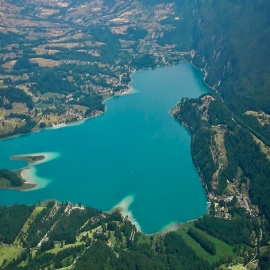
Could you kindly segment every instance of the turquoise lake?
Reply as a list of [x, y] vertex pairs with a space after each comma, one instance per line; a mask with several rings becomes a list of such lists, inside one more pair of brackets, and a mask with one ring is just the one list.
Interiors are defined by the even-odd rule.
[[28, 173], [40, 185], [38, 189], [24, 192], [0, 190], [0, 204], [7, 205], [17, 203], [31, 204], [47, 199], [55, 199], [59, 201], [69, 201], [73, 203], [80, 203], [103, 210], [110, 210], [121, 201], [128, 209], [142, 231], [146, 233], [152, 233], [160, 230], [171, 223], [179, 223], [199, 217], [207, 211], [207, 200], [204, 190], [192, 161], [190, 150], [191, 137], [188, 131], [183, 127], [169, 114], [169, 110], [173, 108], [183, 97], [197, 97], [208, 91], [202, 83], [203, 74], [188, 64], [184, 63], [178, 65], [136, 72], [132, 76], [132, 83], [133, 93], [109, 99], [105, 103], [107, 108], [106, 113], [102, 115], [79, 124], [56, 129], [49, 129], [10, 139], [0, 141], [1, 156], [0, 160], [1, 168], [13, 169], [27, 166], [26, 161], [10, 161], [9, 156], [47, 152], [52, 159], [46, 162], [35, 165]]

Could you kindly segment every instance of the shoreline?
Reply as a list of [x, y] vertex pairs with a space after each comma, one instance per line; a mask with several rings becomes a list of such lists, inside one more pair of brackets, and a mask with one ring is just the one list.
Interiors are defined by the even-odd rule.
[[[23, 168], [14, 171], [20, 171], [19, 176], [23, 183], [21, 187], [15, 188], [10, 187], [5, 189], [9, 190], [26, 191], [30, 191], [42, 188], [46, 186], [52, 180], [50, 179], [41, 178], [36, 175], [36, 170], [34, 166], [41, 163], [49, 161], [59, 156], [50, 156], [55, 153], [30, 153], [32, 154], [27, 154], [11, 156], [10, 159], [15, 161], [18, 160], [24, 160], [28, 162], [27, 166]], [[80, 125], [87, 121], [97, 117], [105, 113], [107, 109], [105, 105], [105, 111], [97, 111], [91, 116], [78, 121], [66, 123], [31, 131], [31, 132], [24, 134], [16, 134], [0, 139], [0, 140], [6, 140], [14, 138], [25, 135], [29, 135], [34, 132], [41, 132], [42, 130], [55, 129]], [[127, 88], [116, 95], [115, 94], [109, 97], [102, 101], [104, 103], [109, 99], [135, 93], [138, 91], [132, 87], [131, 88], [132, 81], [130, 81]], [[137, 70], [131, 72], [131, 76], [135, 71]], [[126, 213], [129, 215], [129, 212]]]
[[44, 130], [54, 129], [70, 127], [80, 125], [87, 121], [95, 118], [105, 113], [105, 111], [97, 111], [95, 114], [89, 117], [84, 118], [78, 121], [67, 122], [65, 123], [54, 125], [53, 125], [50, 127], [48, 127], [34, 131], [32, 132], [38, 132]]
[[141, 228], [139, 224], [132, 214], [132, 211], [129, 210], [130, 205], [133, 203], [135, 197], [136, 196], [132, 194], [127, 196], [123, 199], [117, 204], [109, 211], [108, 212], [110, 213], [115, 211], [119, 211], [123, 217], [123, 218], [127, 218], [136, 228], [138, 231], [142, 232]]
[[[51, 179], [42, 178], [37, 175], [37, 170], [35, 167], [35, 165], [47, 162], [56, 158], [60, 156], [60, 154], [55, 152], [40, 152], [42, 153], [37, 153], [18, 155], [10, 157], [11, 160], [24, 160], [28, 161], [28, 165], [23, 168], [15, 170], [19, 172], [21, 180], [22, 178], [23, 184], [21, 187], [15, 188], [11, 188], [10, 190], [26, 191], [30, 191], [43, 188], [47, 186], [51, 181]], [[38, 160], [35, 159], [38, 157]]]
[[[32, 169], [30, 167], [26, 167], [26, 168], [21, 169], [20, 177], [22, 180], [24, 182], [22, 187], [17, 190], [22, 191], [24, 191], [33, 190], [37, 188], [38, 186], [38, 184], [35, 184], [33, 180], [32, 182], [29, 176], [27, 176], [27, 172], [30, 172], [28, 171]], [[28, 188], [24, 188], [24, 187], [26, 184]], [[28, 186], [29, 184], [29, 188]]]
[[[111, 211], [119, 210], [121, 214], [125, 217], [127, 216], [131, 223], [136, 226], [139, 231], [142, 231], [139, 224], [133, 216], [131, 211], [128, 209], [133, 201], [134, 197], [130, 203], [126, 205], [120, 204], [126, 199], [124, 198], [121, 202], [114, 206]], [[32, 178], [30, 174], [33, 169], [31, 165], [35, 165], [40, 162], [30, 164], [26, 167], [21, 170], [21, 175], [24, 180], [26, 184], [31, 184], [36, 185], [32, 188], [26, 189], [25, 191], [32, 190], [40, 188], [45, 187], [35, 183], [35, 180], [30, 179]], [[72, 122], [65, 124], [56, 125], [52, 127], [48, 127], [44, 129], [40, 129], [29, 133], [41, 131], [47, 129], [54, 129], [76, 125], [82, 124], [86, 121], [106, 113], [106, 106], [104, 111], [87, 118], [78, 121]], [[128, 88], [124, 91], [123, 91], [118, 95], [114, 95], [103, 100], [104, 104], [108, 99], [112, 98], [126, 95], [136, 93], [136, 89], [131, 87], [132, 81], [131, 81]], [[162, 229], [155, 233], [165, 233], [169, 230], [177, 230], [180, 226], [188, 221], [181, 223], [171, 223], [167, 225]], [[48, 161], [45, 156], [43, 163]], [[25, 134], [17, 134], [16, 137]], [[174, 115], [170, 112], [174, 109], [168, 112], [173, 116]], [[197, 68], [191, 63], [190, 63], [193, 67]], [[37, 154], [31, 154], [30, 155], [34, 156]], [[27, 156], [26, 154], [21, 156]], [[203, 82], [205, 78], [204, 75]], [[9, 137], [4, 139], [9, 139]], [[202, 184], [203, 182], [201, 178]], [[23, 191], [25, 190], [21, 190], [19, 191]], [[136, 72], [138, 71], [133, 71]]]
[[[189, 222], [191, 222], [203, 216], [203, 215], [197, 218], [181, 222], [177, 222], [173, 221], [165, 225], [164, 227], [157, 231], [152, 233], [146, 233], [142, 230], [140, 225], [136, 219], [134, 217], [131, 210], [129, 210], [129, 208], [132, 204], [135, 198], [135, 194], [132, 194], [128, 195], [124, 198], [118, 203], [114, 206], [113, 206], [111, 210], [105, 212], [111, 213], [115, 211], [119, 211], [125, 220], [125, 218], [127, 219], [136, 227], [137, 231], [138, 231], [146, 235], [152, 235], [159, 234], [163, 235], [169, 232], [173, 231], [177, 231], [180, 227]], [[209, 210], [209, 202], [210, 201], [206, 202], [206, 210], [205, 214], [207, 214]]]
[[[5, 138], [0, 138], [0, 141], [11, 139], [22, 136], [29, 135], [36, 132], [40, 132], [44, 130], [56, 129], [61, 128], [71, 127], [73, 126], [80, 125], [89, 120], [93, 119], [106, 113], [106, 105], [104, 111], [96, 111], [95, 114], [89, 117], [87, 117], [77, 121], [68, 122], [57, 125], [54, 125], [39, 129], [30, 131], [30, 132], [23, 134], [14, 134], [9, 136], [3, 137]], [[108, 100], [112, 98], [120, 97], [125, 95], [132, 94], [137, 92], [137, 90], [132, 87], [131, 86], [132, 80], [130, 83], [129, 81], [128, 87], [126, 90], [116, 95], [115, 94], [107, 98], [102, 101], [103, 104]], [[132, 73], [137, 72], [135, 71], [131, 73], [134, 74]]]
[[[42, 128], [39, 128], [35, 130], [31, 130], [30, 132], [23, 134], [15, 134], [1, 138], [0, 137], [0, 141], [15, 138], [20, 136], [29, 135], [32, 133], [36, 132], [40, 132], [44, 130], [52, 129], [56, 129], [60, 128], [69, 127], [82, 124], [86, 121], [104, 114], [105, 112], [106, 114], [106, 105], [104, 111], [98, 111], [93, 115], [89, 117], [87, 117], [77, 121], [67, 122], [50, 126]], [[132, 82], [132, 78], [131, 81], [127, 84], [127, 88], [125, 90], [117, 92], [113, 92], [113, 95], [107, 98], [102, 101], [103, 104], [108, 100], [112, 98], [119, 97], [130, 94], [135, 94], [133, 93], [139, 92], [131, 86]], [[205, 74], [206, 72], [202, 69], [200, 69], [193, 64], [192, 61], [185, 61], [183, 60], [176, 63], [174, 63], [166, 65], [156, 65], [154, 69], [159, 68], [164, 68], [170, 66], [178, 65], [184, 62], [188, 62], [189, 64], [195, 68], [200, 70], [201, 71]], [[133, 70], [131, 71], [130, 76], [131, 78], [134, 73], [139, 72], [144, 70], [153, 69], [151, 68], [141, 68], [143, 69]], [[211, 90], [212, 88], [211, 87], [207, 85]], [[204, 79], [203, 77], [203, 81], [204, 83]]]
[[[28, 134], [30, 134], [33, 132], [39, 132], [43, 130], [55, 129], [62, 128], [70, 127], [80, 125], [89, 120], [93, 119], [106, 113], [107, 109], [106, 105], [104, 111], [95, 111], [97, 112], [93, 115], [89, 117], [83, 118], [82, 120], [71, 122], [64, 123], [56, 125], [52, 125], [51, 127], [47, 127], [42, 129], [39, 129], [35, 131], [32, 131]], [[129, 85], [128, 84], [128, 88], [120, 93], [116, 95], [113, 95], [103, 100], [102, 102], [104, 105], [106, 101], [112, 98], [115, 98], [120, 97], [126, 95], [133, 94], [137, 92], [134, 88]], [[12, 137], [7, 137], [9, 138], [5, 138], [2, 140], [11, 138]], [[131, 83], [132, 82], [128, 83], [131, 84]], [[20, 134], [17, 135], [20, 136]]]
[[7, 185], [3, 186], [1, 184], [0, 190], [20, 191], [25, 191], [34, 189], [37, 185], [34, 183], [29, 182], [31, 181], [26, 181], [23, 177], [22, 175], [23, 169], [19, 169], [11, 171], [16, 174], [19, 178], [21, 180], [22, 184], [21, 186], [11, 186]]

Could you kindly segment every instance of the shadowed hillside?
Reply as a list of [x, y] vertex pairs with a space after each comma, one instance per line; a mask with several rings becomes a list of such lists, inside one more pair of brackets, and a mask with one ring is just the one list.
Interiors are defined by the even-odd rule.
[[194, 32], [194, 47], [196, 51], [193, 61], [194, 64], [206, 70], [208, 74], [206, 80], [211, 86], [215, 86], [221, 93], [228, 106], [240, 115], [249, 110], [261, 110], [269, 114], [270, 110], [269, 104], [270, 100], [270, 56], [269, 52], [270, 30], [270, 2], [262, 0], [258, 1], [228, 1], [230, 0], [214, 1], [200, 0], [195, 2], [194, 12], [196, 20], [196, 24]]

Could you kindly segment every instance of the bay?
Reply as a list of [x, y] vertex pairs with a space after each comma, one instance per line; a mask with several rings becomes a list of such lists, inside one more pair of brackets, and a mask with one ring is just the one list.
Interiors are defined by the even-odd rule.
[[106, 101], [106, 113], [102, 115], [79, 124], [57, 129], [50, 129], [0, 141], [1, 156], [0, 160], [1, 168], [13, 169], [26, 166], [26, 161], [11, 161], [9, 156], [39, 153], [47, 153], [51, 159], [45, 162], [37, 164], [26, 173], [39, 184], [39, 189], [24, 192], [0, 190], [0, 204], [7, 205], [17, 203], [31, 204], [48, 199], [78, 203], [104, 210], [109, 210], [120, 203], [132, 217], [139, 228], [146, 233], [152, 233], [160, 230], [170, 224], [179, 223], [199, 217], [207, 211], [207, 206], [205, 193], [191, 158], [190, 147], [191, 136], [186, 129], [176, 122], [169, 112], [183, 97], [198, 97], [207, 91], [202, 82], [203, 74], [185, 62], [178, 65], [136, 72], [132, 76], [132, 93], [119, 97], [112, 98]]

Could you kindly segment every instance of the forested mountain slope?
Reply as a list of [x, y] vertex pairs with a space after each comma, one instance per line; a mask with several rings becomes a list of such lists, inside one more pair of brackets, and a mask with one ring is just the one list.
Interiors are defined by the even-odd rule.
[[[193, 9], [195, 20], [193, 38], [195, 54], [192, 60], [195, 66], [202, 68], [206, 73], [206, 83], [216, 89], [227, 107], [231, 112], [231, 116], [226, 115], [227, 119], [212, 121], [219, 118], [220, 112], [225, 110], [221, 103], [217, 106], [210, 106], [209, 114], [210, 124], [219, 124], [230, 125], [230, 136], [225, 135], [225, 143], [227, 147], [227, 158], [230, 152], [228, 149], [235, 149], [229, 142], [229, 137], [233, 135], [232, 131], [236, 131], [231, 124], [231, 119], [247, 131], [242, 131], [245, 136], [237, 139], [239, 145], [246, 140], [245, 146], [256, 143], [265, 146], [263, 154], [267, 154], [270, 138], [270, 124], [269, 120], [270, 106], [270, 56], [269, 52], [270, 34], [270, 2], [265, 0], [255, 1], [248, 0], [244, 1], [234, 1], [224, 0], [220, 1], [196, 0]], [[252, 146], [243, 150], [244, 156], [240, 157], [238, 153], [231, 153], [229, 164], [238, 159], [238, 164], [242, 171], [249, 166], [249, 171], [254, 170], [253, 174], [248, 173], [244, 176], [251, 178], [251, 184], [255, 189], [254, 180], [263, 184], [268, 188], [268, 182], [269, 172], [267, 159], [259, 164], [257, 169], [253, 169], [257, 166], [253, 161], [256, 149]], [[256, 202], [268, 209], [268, 204], [262, 203], [261, 192], [257, 189]], [[236, 177], [237, 166], [233, 166], [235, 173], [230, 172], [231, 178]], [[248, 165], [242, 165], [249, 155]], [[254, 194], [254, 190], [250, 190], [250, 194]]]
[[[192, 139], [191, 148], [193, 159], [204, 183], [213, 207], [213, 216], [218, 217], [226, 217], [226, 208], [231, 195], [236, 196], [237, 203], [246, 209], [251, 215], [266, 219], [261, 223], [263, 232], [259, 238], [260, 245], [265, 245], [269, 241], [270, 201], [269, 197], [270, 187], [270, 147], [270, 61], [269, 49], [270, 39], [270, 1], [237, 1], [223, 0], [219, 1], [201, 0], [194, 0], [192, 8], [194, 21], [192, 38], [194, 54], [192, 58], [192, 63], [205, 72], [205, 81], [213, 90], [212, 94], [203, 96], [197, 99], [183, 99], [173, 111], [176, 118], [192, 132]], [[260, 249], [258, 244], [257, 250], [261, 260], [260, 269], [269, 269], [270, 254]], [[257, 206], [259, 211], [255, 211]]]
[[193, 61], [197, 67], [204, 68], [207, 73], [206, 81], [210, 86], [215, 86], [222, 95], [225, 102], [239, 117], [258, 131], [267, 139], [270, 137], [269, 126], [263, 128], [256, 125], [257, 123], [250, 117], [242, 117], [248, 111], [262, 111], [267, 114], [270, 114], [270, 58], [269, 50], [270, 36], [270, 2], [264, 0], [254, 1], [250, 0], [240, 1], [221, 0], [220, 1], [199, 0], [195, 2], [194, 11], [196, 23], [194, 29], [194, 48], [196, 52]]

